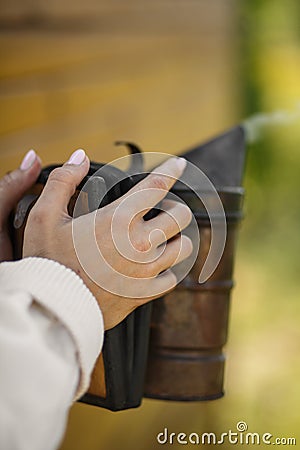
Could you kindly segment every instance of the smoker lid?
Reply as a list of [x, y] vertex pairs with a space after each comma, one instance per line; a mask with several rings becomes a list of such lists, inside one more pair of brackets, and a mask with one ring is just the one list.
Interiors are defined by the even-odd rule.
[[[216, 188], [223, 187], [233, 187], [242, 185], [246, 154], [245, 133], [243, 126], [236, 126], [220, 136], [201, 145], [179, 154], [202, 170], [209, 178]], [[188, 174], [189, 168], [187, 167], [185, 175], [188, 179]], [[176, 183], [174, 187], [177, 188]]]

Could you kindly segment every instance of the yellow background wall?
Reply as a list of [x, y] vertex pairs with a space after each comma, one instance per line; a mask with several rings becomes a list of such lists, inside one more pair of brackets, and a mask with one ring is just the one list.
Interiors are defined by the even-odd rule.
[[74, 149], [82, 146], [95, 161], [107, 161], [123, 154], [125, 150], [112, 147], [116, 139], [131, 139], [141, 145], [144, 150], [176, 153], [234, 123], [236, 81], [232, 67], [235, 63], [233, 42], [234, 22], [230, 2], [217, 2], [219, 7], [211, 2], [148, 2], [129, 1], [73, 2], [70, 8], [68, 2], [6, 2], [2, 1], [2, 14], [0, 88], [1, 111], [0, 130], [0, 151], [1, 173], [17, 164], [26, 150], [32, 148], [39, 152], [45, 164], [64, 161]]

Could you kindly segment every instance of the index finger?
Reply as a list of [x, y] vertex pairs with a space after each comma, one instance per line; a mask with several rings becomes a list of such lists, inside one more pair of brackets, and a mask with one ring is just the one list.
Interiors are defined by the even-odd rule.
[[134, 200], [134, 209], [138, 216], [143, 216], [160, 202], [165, 196], [182, 174], [186, 166], [187, 162], [184, 158], [174, 157], [169, 159], [152, 171], [147, 177], [132, 188], [120, 199], [121, 201], [132, 196]]

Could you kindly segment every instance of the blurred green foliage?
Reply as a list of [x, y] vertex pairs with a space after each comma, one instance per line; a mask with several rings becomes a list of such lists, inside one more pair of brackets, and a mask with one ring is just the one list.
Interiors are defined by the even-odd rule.
[[[247, 196], [247, 210], [246, 230], [247, 241], [243, 243], [250, 250], [255, 251], [255, 243], [268, 249], [266, 252], [268, 260], [274, 265], [278, 264], [281, 269], [285, 268], [291, 277], [299, 270], [300, 241], [299, 236], [300, 212], [298, 197], [300, 190], [300, 179], [299, 175], [300, 161], [300, 5], [298, 0], [277, 1], [244, 0], [240, 5], [240, 38], [241, 81], [243, 97], [242, 103], [243, 113], [245, 117], [261, 112], [269, 113], [275, 110], [286, 110], [293, 114], [296, 110], [299, 118], [290, 122], [266, 126], [256, 141], [249, 145], [246, 182]], [[281, 258], [269, 258], [272, 254], [277, 255]]]

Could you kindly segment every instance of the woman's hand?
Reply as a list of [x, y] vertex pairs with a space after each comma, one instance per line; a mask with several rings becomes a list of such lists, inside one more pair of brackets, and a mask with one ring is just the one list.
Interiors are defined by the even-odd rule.
[[30, 150], [25, 156], [19, 168], [5, 175], [0, 181], [0, 261], [8, 261], [13, 259], [12, 243], [10, 238], [9, 229], [9, 218], [10, 214], [25, 193], [35, 182], [41, 170], [41, 161], [34, 151]]
[[[184, 169], [185, 161], [179, 158], [172, 158], [158, 168], [130, 190], [127, 194], [97, 211], [73, 219], [69, 216], [67, 207], [71, 197], [75, 192], [77, 186], [88, 172], [89, 160], [83, 150], [77, 150], [63, 167], [53, 170], [41, 195], [29, 215], [25, 231], [23, 253], [24, 257], [33, 256], [44, 257], [55, 260], [72, 269], [80, 276], [96, 298], [103, 314], [105, 329], [113, 328], [137, 307], [161, 295], [175, 287], [177, 279], [170, 268], [190, 255], [192, 251], [192, 244], [189, 238], [178, 233], [190, 223], [192, 214], [187, 206], [164, 198]], [[153, 219], [144, 222], [143, 216], [162, 199], [163, 212]], [[102, 254], [100, 259], [98, 248]]]

